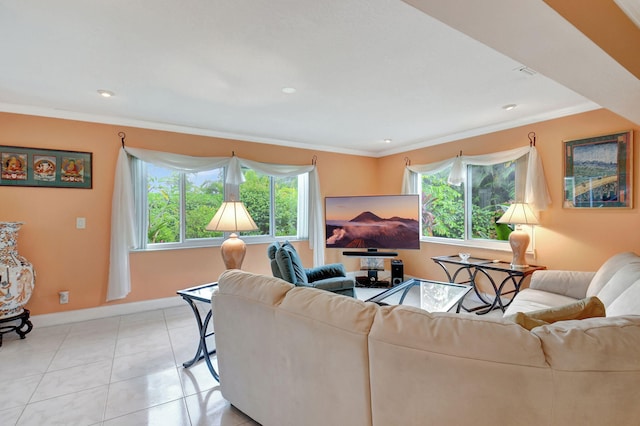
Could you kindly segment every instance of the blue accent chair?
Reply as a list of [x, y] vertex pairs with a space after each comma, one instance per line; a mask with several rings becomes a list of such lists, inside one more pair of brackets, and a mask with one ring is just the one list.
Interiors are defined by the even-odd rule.
[[346, 277], [346, 273], [343, 265], [339, 263], [329, 264], [312, 268], [304, 268], [295, 248], [287, 241], [281, 244], [277, 242], [272, 243], [268, 248], [268, 256], [270, 260], [271, 268], [274, 276], [280, 278], [297, 286], [301, 286], [317, 288], [352, 297], [355, 297], [355, 283], [354, 279]]

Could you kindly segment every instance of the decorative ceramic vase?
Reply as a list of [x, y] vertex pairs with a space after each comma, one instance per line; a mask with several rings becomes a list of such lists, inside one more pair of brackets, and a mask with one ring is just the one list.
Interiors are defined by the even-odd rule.
[[19, 315], [24, 312], [24, 306], [28, 301], [31, 296], [35, 283], [35, 272], [31, 263], [17, 252], [17, 243], [18, 231], [23, 224], [22, 222], [0, 222], [0, 319], [7, 318]]

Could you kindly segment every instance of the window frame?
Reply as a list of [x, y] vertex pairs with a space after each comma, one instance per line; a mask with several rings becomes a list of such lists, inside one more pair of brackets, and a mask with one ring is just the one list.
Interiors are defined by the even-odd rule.
[[[477, 238], [472, 238], [472, 210], [473, 206], [472, 201], [472, 166], [481, 166], [490, 167], [490, 164], [475, 164], [471, 163], [465, 165], [465, 177], [461, 185], [463, 185], [464, 227], [463, 238], [452, 238], [428, 236], [423, 236], [421, 228], [421, 241], [431, 243], [474, 248], [487, 249], [499, 251], [512, 251], [508, 240], [493, 240]], [[512, 161], [516, 163], [515, 184], [515, 201], [522, 201], [524, 198], [525, 186], [528, 164], [526, 155], [516, 159], [504, 161], [502, 163]], [[535, 251], [535, 232], [533, 232], [533, 227], [524, 225], [521, 228], [530, 234], [531, 241], [526, 253], [530, 254]], [[421, 189], [423, 176], [440, 172], [442, 169], [416, 173], [418, 183], [417, 187]], [[421, 220], [420, 221], [422, 227], [422, 219], [423, 193], [420, 189]], [[453, 166], [445, 168], [450, 170]]]
[[[213, 236], [209, 238], [186, 238], [186, 224], [185, 220], [187, 172], [175, 170], [179, 175], [179, 187], [180, 197], [179, 213], [180, 217], [179, 236], [180, 241], [160, 243], [149, 243], [147, 233], [149, 225], [148, 204], [148, 163], [135, 157], [131, 164], [134, 188], [135, 219], [138, 231], [136, 237], [135, 251], [149, 251], [183, 249], [220, 246], [229, 236], [232, 232], [224, 232], [222, 236]], [[297, 175], [298, 181], [297, 235], [291, 236], [276, 236], [276, 224], [275, 209], [276, 189], [274, 183], [278, 177], [270, 174], [266, 174], [256, 170], [256, 172], [265, 175], [269, 178], [269, 208], [270, 214], [269, 235], [244, 235], [240, 232], [240, 237], [248, 244], [268, 243], [275, 240], [282, 241], [287, 240], [294, 241], [308, 239], [308, 233], [304, 233], [308, 227], [305, 219], [300, 217], [301, 212], [309, 210], [309, 205], [302, 207], [301, 203], [309, 203], [309, 186], [308, 173]], [[226, 175], [229, 167], [222, 167], [225, 182], [223, 200], [239, 199], [240, 185], [226, 183]]]

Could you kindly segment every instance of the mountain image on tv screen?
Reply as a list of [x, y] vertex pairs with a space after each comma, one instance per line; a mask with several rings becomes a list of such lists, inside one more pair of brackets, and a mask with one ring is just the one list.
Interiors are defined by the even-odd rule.
[[381, 196], [325, 197], [326, 248], [373, 249], [420, 249], [420, 233], [418, 217], [419, 213], [419, 199], [417, 195], [385, 195]]

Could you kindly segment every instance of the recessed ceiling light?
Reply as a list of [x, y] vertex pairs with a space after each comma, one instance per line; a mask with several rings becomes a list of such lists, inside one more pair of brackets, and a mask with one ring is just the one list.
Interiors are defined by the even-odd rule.
[[518, 106], [515, 104], [509, 104], [502, 107], [504, 110], [509, 111], [513, 110]]
[[288, 94], [292, 94], [296, 93], [297, 90], [295, 88], [291, 87], [285, 87], [281, 89], [283, 93]]
[[388, 139], [384, 139], [383, 142], [387, 144], [388, 144], [392, 143], [392, 139], [386, 138]]
[[107, 98], [111, 97], [115, 95], [113, 92], [107, 90], [103, 90], [101, 89], [96, 91], [103, 97]]

